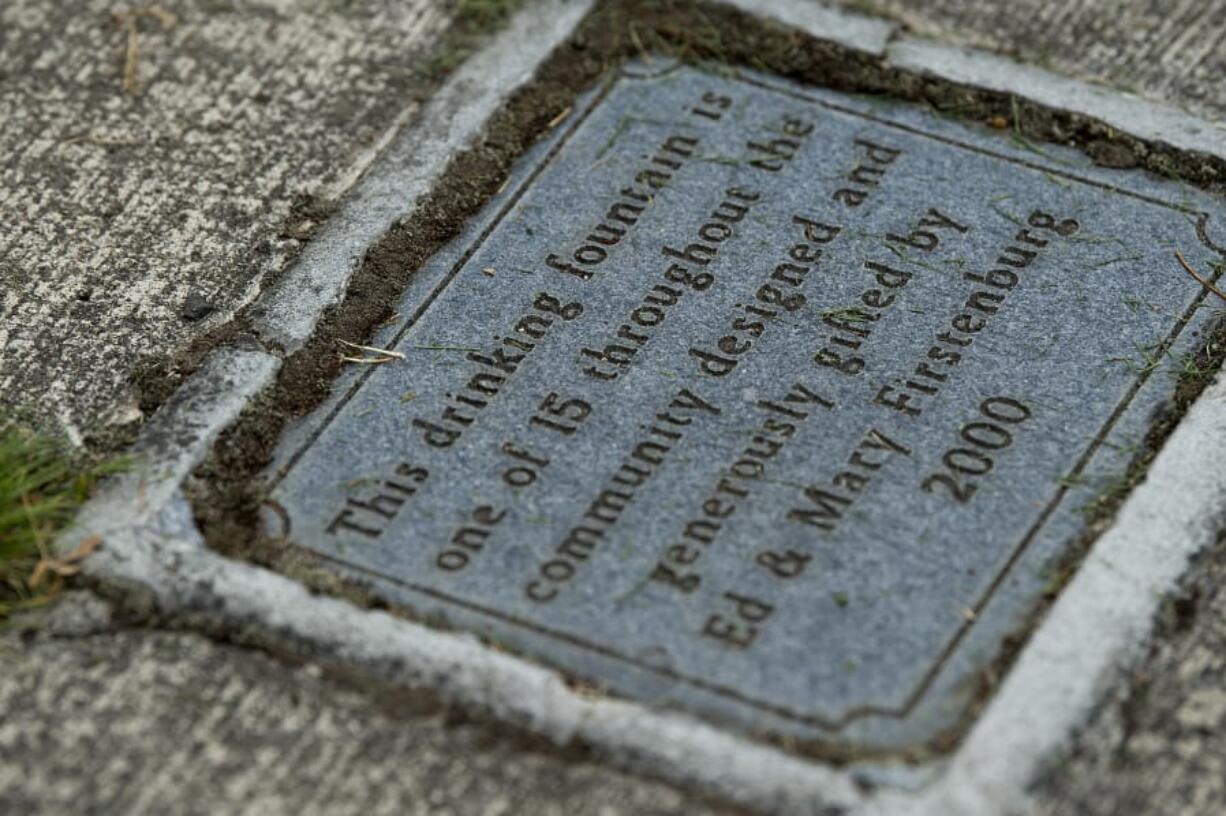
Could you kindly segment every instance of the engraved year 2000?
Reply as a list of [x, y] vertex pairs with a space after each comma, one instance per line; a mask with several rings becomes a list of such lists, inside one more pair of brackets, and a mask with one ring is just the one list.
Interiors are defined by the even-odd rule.
[[1031, 411], [1027, 406], [1013, 398], [999, 396], [986, 399], [979, 406], [979, 418], [963, 425], [960, 434], [962, 445], [948, 449], [941, 458], [944, 468], [926, 477], [920, 487], [929, 494], [943, 490], [960, 503], [968, 502], [976, 492], [979, 481], [994, 469], [996, 456], [1014, 443], [1014, 429], [1031, 417]]

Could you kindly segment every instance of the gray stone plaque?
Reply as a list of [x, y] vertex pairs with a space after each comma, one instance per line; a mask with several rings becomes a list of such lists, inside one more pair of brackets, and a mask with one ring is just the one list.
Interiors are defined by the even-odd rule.
[[1085, 529], [1083, 507], [1119, 477], [1213, 313], [1203, 290], [1174, 263], [1175, 248], [1206, 273], [1219, 256], [1209, 239], [1211, 201], [1192, 190], [1141, 174], [1093, 169], [1077, 154], [941, 119], [918, 109], [801, 88], [762, 76], [729, 76], [637, 65], [584, 103], [523, 165], [465, 236], [422, 270], [380, 342], [406, 358], [347, 372], [329, 403], [287, 438], [272, 480], [292, 541], [426, 620], [480, 634], [613, 694], [680, 709], [743, 729], [863, 749], [899, 748], [932, 739], [960, 721], [1053, 580], [1052, 564]]

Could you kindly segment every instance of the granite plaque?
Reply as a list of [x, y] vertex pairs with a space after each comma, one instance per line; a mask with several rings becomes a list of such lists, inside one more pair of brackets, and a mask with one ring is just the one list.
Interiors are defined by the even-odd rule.
[[523, 160], [512, 181], [464, 236], [421, 271], [382, 338], [405, 358], [348, 371], [332, 400], [286, 439], [270, 494], [293, 543], [428, 621], [477, 633], [612, 694], [693, 713], [744, 730], [864, 749], [900, 748], [934, 738], [962, 717], [1052, 581], [1052, 564], [1085, 529], [1083, 507], [1119, 476], [1175, 382], [1169, 371], [1196, 346], [1213, 311], [1201, 287], [1174, 263], [1175, 248], [1207, 273], [1216, 259], [1207, 197], [1150, 175], [1096, 169], [1071, 150], [1032, 147], [1012, 134], [947, 121], [919, 109], [794, 86], [768, 77], [719, 75], [660, 64], [629, 66]]

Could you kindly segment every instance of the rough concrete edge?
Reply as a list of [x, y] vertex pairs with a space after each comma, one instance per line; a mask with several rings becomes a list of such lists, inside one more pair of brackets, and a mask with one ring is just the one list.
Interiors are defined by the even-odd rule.
[[992, 813], [1003, 803], [1028, 804], [1028, 790], [1037, 775], [1059, 760], [1075, 729], [1085, 722], [1107, 684], [1138, 657], [1149, 636], [1162, 598], [1173, 592], [1195, 553], [1213, 544], [1221, 528], [1226, 498], [1226, 406], [1226, 377], [1219, 376], [1194, 404], [1152, 464], [1145, 480], [1122, 506], [1113, 527], [1100, 538], [1025, 649], [938, 782], [902, 812], [944, 816]]
[[[87, 574], [152, 594], [164, 611], [187, 618], [209, 616], [239, 627], [251, 625], [326, 657], [381, 669], [401, 682], [425, 685], [562, 741], [579, 737], [619, 764], [772, 811], [806, 813], [828, 809], [860, 813], [991, 814], [1024, 802], [1029, 782], [1084, 718], [1110, 672], [1140, 647], [1162, 592], [1174, 586], [1191, 553], [1208, 542], [1210, 500], [1226, 492], [1221, 483], [1201, 483], [1226, 451], [1226, 433], [1205, 445], [1205, 430], [1226, 428], [1226, 386], [1219, 382], [1197, 402], [1133, 496], [1023, 653], [1004, 685], [938, 780], [920, 795], [885, 791], [872, 795], [860, 792], [849, 773], [805, 761], [681, 715], [657, 712], [638, 704], [577, 695], [554, 672], [484, 647], [472, 636], [440, 632], [310, 592], [289, 578], [219, 556], [203, 546], [178, 485], [243, 405], [274, 377], [279, 361], [267, 354], [229, 350], [217, 353], [150, 424], [144, 437], [155, 459], [134, 476], [118, 480], [83, 512], [80, 524], [59, 544], [69, 548], [93, 532], [104, 533], [107, 544], [85, 564]], [[505, 34], [467, 64], [421, 119], [396, 141], [299, 263], [264, 302], [278, 304], [263, 327], [293, 344], [308, 336], [321, 311], [338, 297], [366, 246], [345, 231], [357, 227], [369, 242], [408, 211], [455, 153], [457, 141], [480, 131], [451, 122], [459, 108], [487, 105], [482, 120], [507, 97], [488, 90], [525, 79], [553, 45], [536, 52], [507, 47], [507, 41], [544, 43], [541, 31], [560, 42], [590, 6], [553, 0], [520, 13]], [[1103, 101], [1091, 86], [1030, 70], [1018, 88], [1009, 84], [1018, 67], [1005, 59], [905, 41], [894, 66], [1023, 94], [1042, 102], [1103, 119], [1127, 115], [1120, 129], [1221, 156], [1222, 149], [1193, 139], [1212, 128], [1187, 115], [1164, 110], [1154, 121]], [[799, 27], [816, 37], [870, 51], [886, 44], [860, 18], [834, 12], [792, 14], [783, 0], [735, 4]], [[429, 145], [434, 164], [424, 169], [412, 153]], [[388, 172], [408, 187], [379, 190]], [[1125, 572], [1119, 559], [1144, 568]]]
[[890, 67], [1027, 98], [1046, 106], [1092, 117], [1143, 140], [1162, 143], [1183, 151], [1199, 152], [1226, 159], [1226, 126], [1199, 119], [1179, 109], [1117, 90], [1065, 77], [1031, 65], [1022, 64], [998, 55], [962, 47], [955, 47], [903, 35], [886, 48], [886, 58]]
[[849, 49], [880, 57], [885, 55], [888, 45], [898, 28], [895, 23], [878, 18], [869, 17], [811, 2], [797, 2], [793, 0], [721, 0], [749, 14], [770, 17], [783, 24], [800, 30], [820, 39], [832, 42]]
[[398, 220], [410, 214], [436, 183], [452, 159], [479, 136], [489, 118], [513, 92], [527, 82], [550, 51], [564, 40], [590, 9], [595, 0], [542, 0], [517, 13], [487, 46], [467, 60], [426, 105], [414, 122], [397, 135], [361, 178], [329, 220], [303, 250], [296, 264], [263, 294], [252, 314], [251, 327], [263, 341], [287, 353], [296, 352], [309, 337], [324, 309], [338, 302], [369, 247]]
[[771, 812], [806, 814], [856, 805], [862, 798], [848, 774], [810, 763], [682, 714], [657, 711], [635, 703], [585, 695], [572, 689], [559, 673], [488, 647], [472, 635], [439, 631], [383, 613], [363, 610], [344, 600], [317, 595], [289, 577], [222, 556], [205, 546], [179, 484], [249, 401], [275, 377], [280, 360], [263, 352], [226, 349], [214, 353], [151, 422], [140, 447], [146, 452], [137, 471], [111, 482], [104, 494], [89, 503], [70, 532], [56, 546], [74, 548], [87, 537], [100, 534], [105, 542], [84, 565], [86, 574], [108, 586], [131, 589], [169, 620], [251, 635], [320, 660], [350, 664], [396, 684], [436, 689], [445, 697], [543, 734], [560, 745], [578, 739], [620, 766]]
[[848, 776], [752, 742], [684, 715], [656, 711], [634, 703], [577, 694], [558, 673], [487, 647], [473, 636], [435, 630], [380, 612], [363, 610], [344, 600], [313, 594], [301, 584], [280, 574], [226, 559], [206, 548], [193, 525], [190, 506], [176, 490], [157, 517], [138, 527], [117, 525], [126, 517], [115, 513], [93, 514], [80, 533], [110, 527], [105, 551], [90, 560], [89, 573], [114, 585], [130, 585], [150, 594], [160, 612], [189, 624], [224, 622], [226, 629], [261, 633], [315, 659], [353, 666], [399, 685], [434, 688], [446, 699], [474, 707], [504, 721], [533, 730], [564, 746], [576, 738], [619, 766], [772, 812], [801, 814], [851, 805], [860, 798]]
[[[159, 514], [166, 503], [179, 493], [179, 485], [203, 459], [222, 430], [237, 419], [253, 397], [272, 382], [282, 362], [266, 352], [225, 347], [214, 351], [143, 429], [131, 452], [135, 464], [131, 470], [108, 480], [105, 490], [83, 508], [77, 520], [77, 527], [91, 526], [90, 532], [103, 535], [105, 542], [101, 550], [122, 558], [122, 545], [107, 538], [109, 533], [142, 524]], [[86, 562], [86, 573], [94, 564], [94, 558]], [[109, 519], [109, 524], [99, 525], [99, 519]], [[79, 538], [74, 528], [68, 535]]]

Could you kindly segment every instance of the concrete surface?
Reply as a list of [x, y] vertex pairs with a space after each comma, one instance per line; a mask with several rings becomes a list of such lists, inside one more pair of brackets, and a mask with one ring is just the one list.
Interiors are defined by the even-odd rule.
[[1207, 553], [1184, 584], [1184, 590], [1167, 603], [1158, 635], [1144, 660], [1132, 670], [1122, 674], [1092, 723], [1081, 733], [1072, 757], [1055, 769], [1040, 790], [1044, 816], [1113, 816], [1117, 814], [1161, 814], [1165, 816], [1208, 816], [1226, 811], [1226, 546], [1226, 536], [1214, 552]]
[[110, 631], [104, 605], [87, 597], [69, 598], [37, 636], [22, 637], [21, 622], [0, 634], [4, 679], [0, 686], [0, 812], [11, 814], [336, 814], [423, 814], [570, 816], [714, 816], [733, 812], [704, 804], [663, 785], [625, 776], [581, 760], [543, 752], [522, 738], [459, 717], [409, 694], [361, 693], [330, 680], [315, 664], [289, 666], [264, 654], [214, 642], [195, 634], [142, 630]]
[[1221, 119], [1226, 110], [1226, 86], [1220, 80], [1226, 73], [1226, 51], [1219, 46], [1226, 31], [1226, 5], [1216, 0], [1032, 0], [976, 0], [848, 0], [841, 5], [893, 18], [915, 33], [946, 42], [971, 45], [1011, 55], [1023, 62], [1180, 106], [1211, 121]]
[[0, 271], [0, 407], [59, 425], [75, 439], [100, 426], [140, 421], [139, 396], [129, 379], [140, 363], [171, 354], [254, 298], [267, 275], [283, 268], [311, 224], [306, 217], [290, 218], [297, 202], [343, 191], [374, 154], [370, 150], [397, 119], [413, 108], [414, 65], [446, 21], [441, 5], [427, 1], [350, 3], [307, 0], [193, 0], [163, 4], [168, 16], [137, 17], [136, 86], [125, 89], [129, 33], [121, 13], [130, 8], [107, 0], [11, 0], [0, 5]]
[[[140, 19], [139, 96], [122, 92], [125, 32], [104, 0], [9, 0], [0, 10], [0, 190], [0, 406], [59, 423], [72, 433], [140, 419], [128, 379], [139, 360], [172, 352], [258, 293], [261, 280], [294, 253], [298, 223], [285, 224], [298, 193], [332, 194], [352, 180], [370, 158], [367, 147], [410, 107], [410, 42], [425, 43], [440, 24], [441, 14], [416, 6], [377, 2], [185, 2], [172, 5], [178, 23], [167, 31], [152, 16]], [[313, 767], [345, 768], [322, 787], [339, 792], [347, 779], [372, 783], [390, 767], [403, 776], [350, 793], [351, 798], [405, 796], [371, 804], [398, 812], [583, 812], [575, 802], [618, 803], [629, 812], [702, 812], [670, 791], [512, 746], [482, 754], [461, 727], [441, 719], [388, 717], [370, 695], [351, 695], [270, 657], [188, 635], [114, 631], [88, 624], [86, 637], [28, 642], [7, 632], [0, 648], [0, 808], [56, 812], [125, 809], [98, 785], [120, 780], [160, 790], [148, 811], [170, 813], [176, 800], [184, 809], [279, 812], [322, 812], [343, 799], [305, 800], [320, 780], [283, 761], [287, 744], [326, 749], [337, 723], [377, 724], [383, 750], [362, 750], [355, 731], [347, 760]], [[1217, 813], [1223, 810], [1222, 767], [1226, 761], [1220, 656], [1226, 652], [1226, 569], [1219, 548], [1187, 578], [1202, 594], [1177, 614], [1137, 673], [1124, 674], [1076, 745], [1073, 761], [1057, 769], [1040, 791], [1051, 814]], [[920, 32], [1004, 49], [1057, 71], [1100, 80], [1219, 119], [1226, 106], [1220, 40], [1226, 5], [1218, 0], [1084, 0], [1069, 4], [898, 0], [881, 5]], [[225, 724], [210, 726], [198, 752], [179, 746], [182, 734], [207, 711], [281, 711], [296, 698], [309, 703], [288, 720], [248, 721], [247, 739], [223, 737]], [[470, 788], [454, 800], [410, 799], [409, 784], [450, 795], [446, 781], [532, 765], [520, 782], [498, 775], [501, 793]], [[437, 753], [424, 776], [417, 776], [412, 746], [433, 745]], [[222, 770], [242, 765], [264, 769], [227, 788]], [[202, 748], [221, 739], [231, 753], [212, 757]], [[109, 723], [111, 737], [94, 738], [93, 723]], [[240, 676], [228, 698], [220, 679]], [[276, 729], [308, 720], [293, 736]]]

